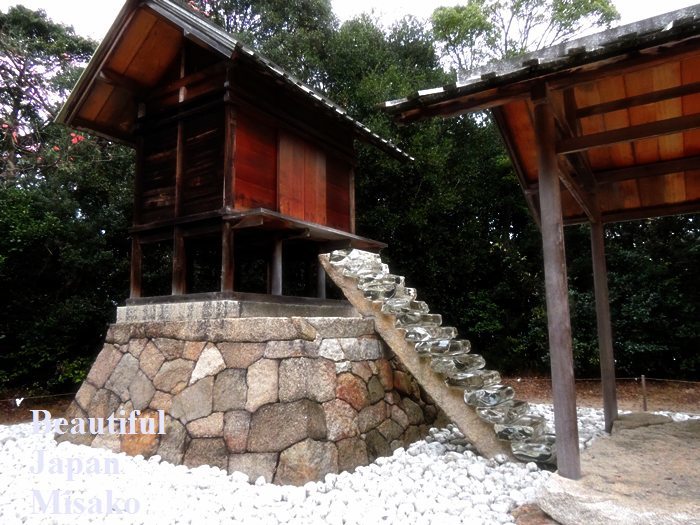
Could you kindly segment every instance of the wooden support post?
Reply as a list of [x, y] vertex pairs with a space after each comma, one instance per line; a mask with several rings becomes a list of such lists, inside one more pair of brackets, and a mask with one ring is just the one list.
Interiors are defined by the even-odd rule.
[[572, 347], [563, 225], [560, 184], [556, 151], [556, 135], [554, 115], [545, 95], [535, 99], [535, 132], [537, 139], [539, 182], [539, 193], [545, 276], [548, 328], [557, 449], [558, 472], [561, 476], [571, 479], [577, 479], [581, 476]]
[[234, 291], [234, 258], [233, 245], [234, 241], [233, 236], [233, 231], [231, 223], [227, 221], [222, 223], [222, 258], [221, 281], [221, 292]]
[[611, 432], [613, 424], [618, 415], [615, 378], [615, 370], [609, 300], [604, 242], [604, 225], [601, 221], [591, 222], [591, 241], [597, 325], [599, 345], [605, 425], [605, 432]]
[[185, 244], [185, 240], [181, 228], [175, 226], [173, 237], [173, 264], [172, 287], [172, 295], [178, 295], [185, 294], [187, 289], [186, 278], [187, 268]]
[[282, 274], [283, 242], [281, 239], [276, 239], [273, 246], [270, 285], [270, 291], [272, 295], [282, 295]]
[[130, 285], [130, 298], [139, 298], [142, 294], [142, 249], [138, 238], [135, 235], [132, 239], [131, 252]]
[[[318, 257], [316, 257], [317, 277], [317, 297], [321, 299], [326, 299], [326, 273]], [[324, 252], [322, 244], [319, 248], [319, 254]]]

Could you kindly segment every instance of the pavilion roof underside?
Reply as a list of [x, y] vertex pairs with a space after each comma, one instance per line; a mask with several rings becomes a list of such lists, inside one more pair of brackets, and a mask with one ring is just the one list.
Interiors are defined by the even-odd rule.
[[[640, 23], [647, 33], [627, 32], [622, 28], [596, 35], [594, 48], [587, 50], [586, 39], [557, 47], [558, 56], [551, 49], [525, 57], [520, 68], [503, 68], [488, 72], [464, 84], [420, 92], [405, 99], [385, 103], [384, 108], [399, 121], [408, 122], [432, 116], [449, 116], [490, 108], [513, 161], [528, 203], [536, 217], [538, 213], [538, 152], [534, 120], [534, 101], [544, 101], [554, 110], [557, 132], [556, 150], [562, 175], [562, 203], [565, 222], [571, 224], [594, 219], [610, 222], [684, 213], [700, 212], [700, 13], [700, 9], [690, 8], [683, 11], [682, 24], [673, 13]], [[676, 23], [667, 23], [670, 16]]]

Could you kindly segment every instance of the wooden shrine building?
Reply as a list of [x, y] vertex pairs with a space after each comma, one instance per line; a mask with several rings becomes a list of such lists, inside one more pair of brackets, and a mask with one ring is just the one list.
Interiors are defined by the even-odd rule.
[[[58, 121], [136, 148], [135, 198], [132, 234], [131, 297], [239, 290], [237, 270], [256, 269], [262, 288], [243, 290], [282, 295], [282, 260], [288, 256], [312, 262], [318, 253], [340, 245], [379, 250], [384, 244], [355, 235], [354, 190], [355, 138], [373, 144], [400, 159], [408, 156], [349, 116], [345, 111], [179, 2], [172, 0], [128, 0], [62, 109]], [[173, 272], [162, 279], [149, 279], [166, 260]], [[317, 269], [318, 296], [325, 295], [324, 273]]]
[[606, 427], [609, 432], [617, 413], [613, 350], [604, 249], [604, 224], [614, 222], [700, 212], [700, 5], [691, 7], [572, 41], [468, 73], [470, 78], [456, 84], [418, 92], [406, 98], [385, 103], [383, 108], [403, 124], [435, 116], [445, 117], [489, 109], [506, 143], [528, 205], [542, 232], [549, 335], [559, 474], [576, 480], [580, 475], [580, 463], [563, 226], [588, 222], [590, 226]]

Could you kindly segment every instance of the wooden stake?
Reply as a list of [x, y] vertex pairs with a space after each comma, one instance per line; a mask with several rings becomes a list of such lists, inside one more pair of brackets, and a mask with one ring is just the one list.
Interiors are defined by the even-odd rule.
[[223, 222], [222, 227], [222, 246], [221, 244], [222, 254], [221, 281], [221, 292], [234, 291], [234, 260], [233, 245], [234, 243], [232, 227], [230, 222]]
[[618, 416], [618, 410], [616, 393], [615, 370], [607, 277], [604, 242], [604, 226], [599, 220], [591, 224], [591, 242], [593, 266], [594, 285], [596, 304], [597, 330], [598, 334], [605, 424], [605, 431], [610, 433], [614, 422]]
[[173, 264], [172, 287], [172, 295], [180, 295], [186, 293], [186, 275], [187, 271], [185, 243], [184, 237], [182, 231], [179, 227], [175, 227], [173, 237]]
[[317, 297], [321, 299], [326, 299], [326, 273], [320, 261], [317, 256], [316, 260], [317, 272]]
[[561, 198], [557, 156], [555, 150], [557, 140], [554, 116], [544, 92], [535, 102], [535, 128], [537, 140], [539, 180], [539, 196], [541, 211], [541, 225], [543, 244], [547, 312], [556, 436], [558, 472], [561, 476], [571, 479], [577, 479], [581, 477], [572, 346]]
[[641, 382], [643, 401], [643, 411], [646, 412], [648, 408], [647, 403], [647, 402], [646, 380], [645, 375], [641, 375]]
[[141, 245], [137, 237], [132, 237], [131, 256], [130, 292], [130, 298], [139, 298], [142, 294], [142, 250]]
[[283, 247], [281, 239], [276, 239], [274, 242], [272, 257], [271, 280], [270, 290], [272, 295], [282, 295], [282, 267]]

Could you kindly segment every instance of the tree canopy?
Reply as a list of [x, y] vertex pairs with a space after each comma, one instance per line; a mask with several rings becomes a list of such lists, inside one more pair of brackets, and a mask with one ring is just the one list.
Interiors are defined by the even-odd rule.
[[[399, 128], [375, 106], [380, 102], [453, 81], [455, 75], [442, 67], [446, 56], [458, 67], [469, 67], [571, 37], [590, 24], [607, 26], [618, 14], [607, 0], [471, 0], [461, 7], [436, 9], [431, 26], [411, 16], [387, 28], [366, 14], [339, 25], [327, 0], [276, 1], [194, 0], [188, 3], [328, 95], [379, 134], [393, 140], [417, 159], [412, 163], [399, 163], [371, 147], [359, 146], [355, 181], [359, 233], [389, 243], [385, 256], [397, 272], [405, 275], [421, 296], [498, 368], [510, 373], [548, 371], [547, 341], [540, 239], [495, 126], [486, 115], [431, 120]], [[0, 16], [0, 116], [2, 128], [0, 207], [0, 389], [21, 385], [63, 389], [81, 379], [95, 356], [115, 307], [126, 299], [128, 287], [128, 226], [130, 222], [133, 155], [129, 150], [89, 135], [54, 125], [50, 120], [95, 46], [40, 13], [17, 7]], [[622, 373], [697, 378], [700, 288], [698, 215], [612, 225], [607, 230], [608, 268], [617, 366]], [[568, 228], [567, 238], [577, 374], [598, 376], [590, 253], [587, 227]]]

